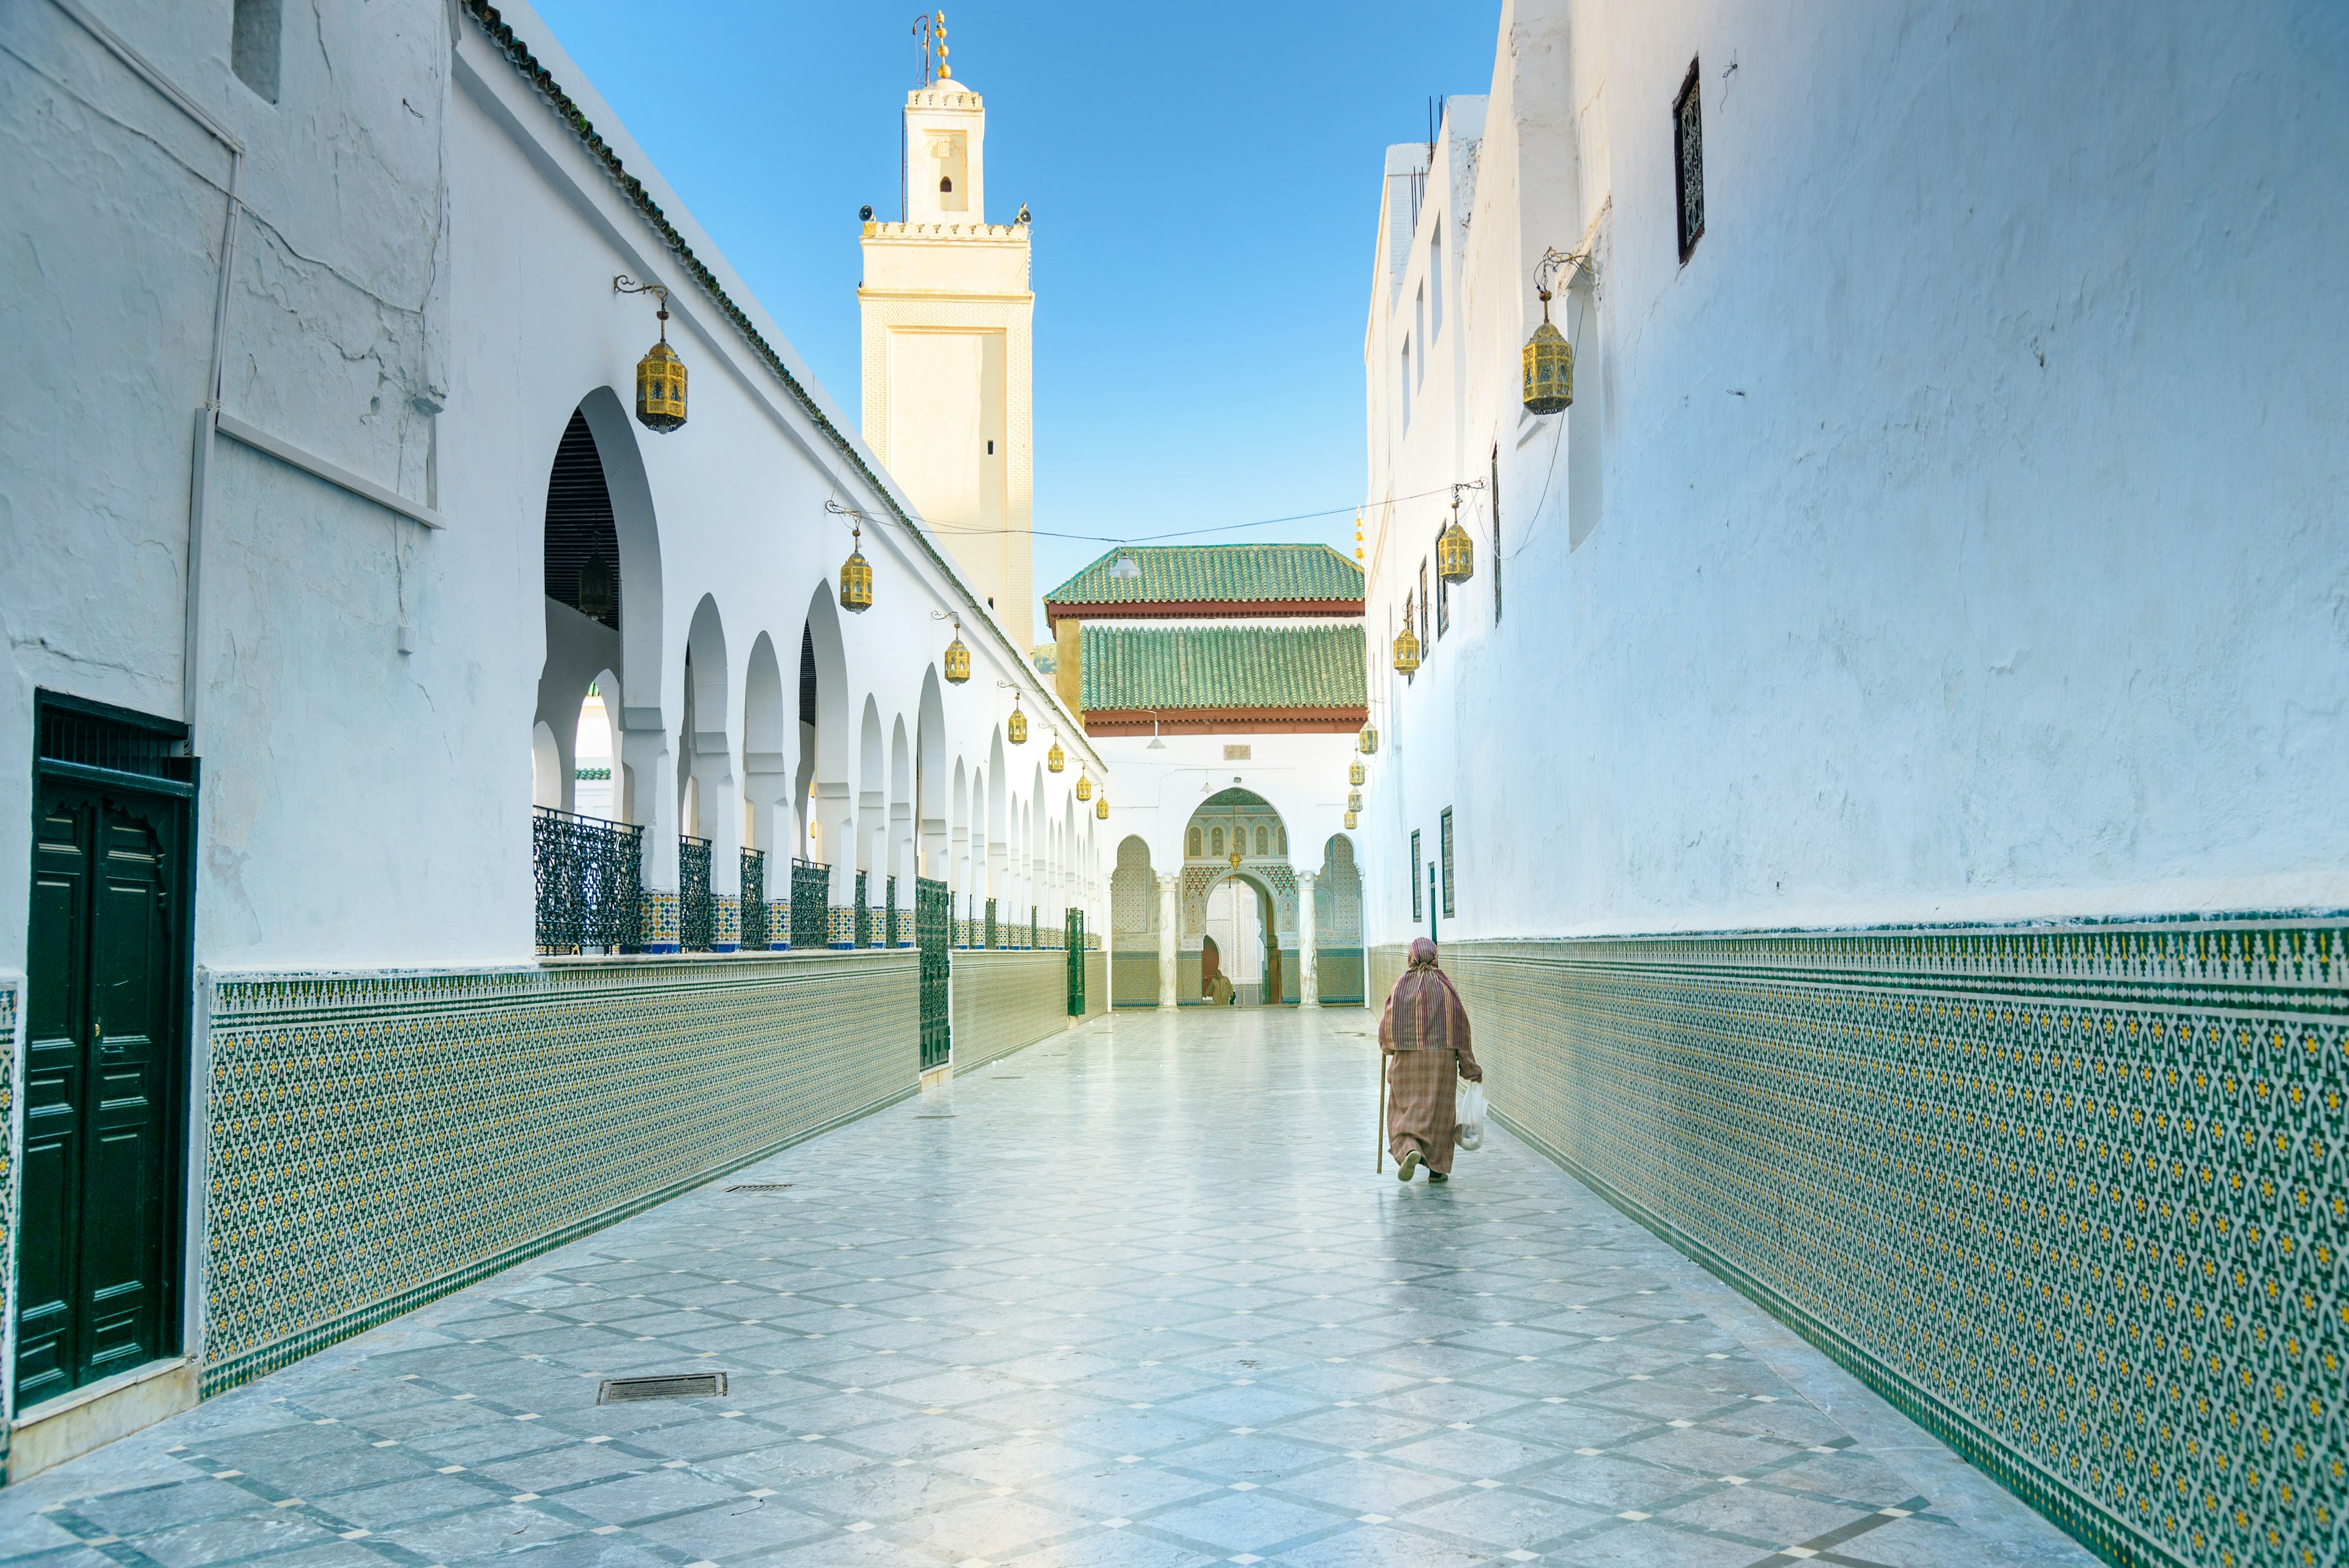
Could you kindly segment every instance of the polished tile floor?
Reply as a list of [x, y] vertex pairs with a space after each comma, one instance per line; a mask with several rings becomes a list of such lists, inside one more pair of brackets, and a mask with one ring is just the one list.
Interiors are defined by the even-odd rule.
[[[2088, 1564], [2087, 1555], [1760, 1313], [1502, 1133], [1461, 1162], [1448, 1189], [1374, 1175], [1376, 1071], [1364, 1013], [1131, 1013], [1071, 1033], [529, 1263], [0, 1495], [0, 1559], [45, 1564], [454, 1563], [521, 1554], [530, 1564], [771, 1564], [777, 1568], [1167, 1568], [1219, 1562], [1319, 1568], [1478, 1564]], [[719, 1371], [723, 1397], [598, 1405], [603, 1377]]]

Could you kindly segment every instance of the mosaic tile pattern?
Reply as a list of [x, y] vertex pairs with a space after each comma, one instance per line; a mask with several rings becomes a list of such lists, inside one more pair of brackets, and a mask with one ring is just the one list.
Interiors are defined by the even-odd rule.
[[[21, 1015], [22, 977], [0, 974], [0, 1345], [13, 1365], [14, 1353], [16, 1231], [18, 1218], [17, 1173], [22, 1147], [17, 1089], [21, 1044], [17, 1037]], [[9, 1447], [9, 1419], [14, 1414], [14, 1377], [0, 1376], [5, 1397], [0, 1400], [0, 1475], [4, 1475]]]
[[820, 1129], [911, 1092], [918, 1084], [918, 971], [912, 953], [561, 961], [529, 970], [219, 980], [211, 999], [204, 1386], [207, 1395], [286, 1364], [451, 1290]]
[[1064, 1032], [1068, 1024], [1066, 957], [1061, 953], [1021, 950], [981, 950], [954, 952], [952, 960], [952, 1059], [957, 1074]]
[[[2347, 1561], [2349, 1302], [2341, 1255], [2348, 1241], [2349, 927], [2329, 919], [2113, 924], [2022, 930], [1925, 930], [1447, 945], [1446, 962], [1467, 998], [1495, 1109], [1590, 1184], [1705, 1260], [2098, 1552], [2116, 1563], [2240, 1565]], [[1390, 984], [1399, 957], [1378, 953]]]
[[1089, 939], [1085, 966], [1085, 1014], [1087, 1018], [1096, 1017], [1108, 1011], [1108, 987], [1109, 956]]
[[674, 890], [647, 889], [642, 896], [641, 932], [645, 951], [656, 953], [677, 952], [681, 940], [681, 907], [678, 894]]
[[[217, 1564], [557, 1564], [600, 1568], [1192, 1568], [1233, 1562], [1278, 1568], [1661, 1568], [1878, 1564], [1911, 1568], [2085, 1568], [2088, 1555], [1745, 1302], [1502, 1132], [1443, 1189], [1371, 1171], [1376, 1064], [1359, 1014], [1123, 1015], [1065, 1035], [610, 1228], [0, 1495], [0, 1556], [43, 1568]], [[723, 1371], [724, 1398], [596, 1406], [601, 1376]]]

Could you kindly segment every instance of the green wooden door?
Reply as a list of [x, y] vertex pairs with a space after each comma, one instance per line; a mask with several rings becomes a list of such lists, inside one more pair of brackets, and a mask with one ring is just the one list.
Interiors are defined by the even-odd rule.
[[1085, 940], [1082, 910], [1070, 907], [1064, 916], [1065, 944], [1067, 949], [1067, 1013], [1072, 1017], [1082, 1017], [1086, 1012]]
[[172, 1283], [173, 1109], [182, 1059], [184, 911], [181, 907], [182, 801], [45, 777], [40, 781], [29, 931], [25, 1142], [16, 1384], [18, 1409], [171, 1353], [178, 1338]]
[[949, 990], [952, 937], [950, 893], [945, 881], [917, 877], [916, 885], [916, 931], [919, 967], [921, 1067], [925, 1072], [947, 1063], [951, 1054]]

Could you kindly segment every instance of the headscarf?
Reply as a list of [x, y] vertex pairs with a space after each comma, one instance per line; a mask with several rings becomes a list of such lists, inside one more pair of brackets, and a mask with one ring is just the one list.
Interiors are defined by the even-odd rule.
[[1470, 1033], [1466, 1012], [1454, 986], [1437, 965], [1437, 950], [1434, 942], [1423, 937], [1413, 940], [1408, 953], [1408, 967], [1392, 990], [1380, 1028], [1381, 1046], [1390, 1051], [1469, 1049]]

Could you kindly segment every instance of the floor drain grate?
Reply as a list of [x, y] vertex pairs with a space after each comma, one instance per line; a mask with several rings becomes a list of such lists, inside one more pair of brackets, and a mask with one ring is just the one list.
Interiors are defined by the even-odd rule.
[[943, 1114], [920, 1114], [911, 1119], [955, 1119], [955, 1114], [950, 1113]]
[[781, 1191], [792, 1189], [794, 1183], [749, 1183], [730, 1185], [723, 1189], [729, 1193], [762, 1193]]
[[713, 1398], [724, 1396], [727, 1390], [726, 1374], [722, 1372], [603, 1379], [599, 1388], [598, 1404], [674, 1398]]

